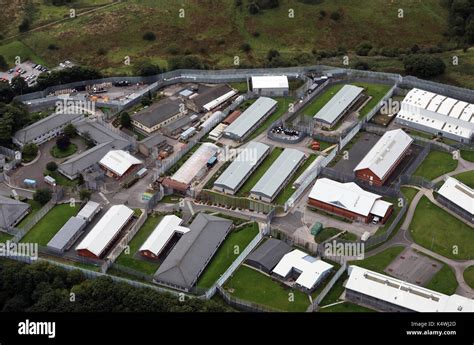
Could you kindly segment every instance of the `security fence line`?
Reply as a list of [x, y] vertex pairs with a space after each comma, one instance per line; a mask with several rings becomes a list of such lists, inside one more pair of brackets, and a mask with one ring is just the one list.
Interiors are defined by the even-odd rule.
[[224, 299], [225, 302], [231, 306], [239, 310], [247, 311], [252, 312], [281, 312], [281, 310], [273, 309], [263, 305], [255, 303], [240, 299], [229, 294], [225, 289], [220, 286], [216, 286], [216, 290], [220, 296]]
[[16, 243], [20, 242], [25, 235], [48, 213], [56, 204], [53, 200], [51, 200], [43, 206], [24, 227], [18, 229], [15, 234], [11, 241]]
[[311, 307], [310, 307], [312, 312], [316, 311], [318, 307], [321, 302], [322, 301], [337, 282], [342, 275], [344, 274], [347, 269], [347, 264], [345, 261], [336, 273], [326, 285], [325, 287], [317, 297], [313, 301]]

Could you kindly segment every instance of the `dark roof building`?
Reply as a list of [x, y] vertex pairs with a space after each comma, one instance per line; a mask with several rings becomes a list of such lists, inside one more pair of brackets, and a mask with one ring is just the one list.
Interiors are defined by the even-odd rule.
[[0, 196], [0, 229], [8, 229], [15, 226], [27, 214], [30, 208], [30, 205], [7, 197]]
[[270, 238], [262, 244], [250, 254], [247, 258], [245, 262], [249, 265], [265, 272], [265, 273], [270, 274], [274, 267], [279, 263], [283, 256], [293, 250], [289, 245], [284, 242], [274, 238]]
[[223, 84], [218, 86], [210, 86], [200, 85], [196, 95], [191, 96], [187, 101], [187, 106], [191, 109], [197, 112], [205, 112], [210, 111], [216, 108], [222, 104], [226, 102], [237, 94], [237, 92], [227, 85]]
[[164, 285], [180, 290], [188, 292], [193, 287], [223, 241], [232, 228], [232, 221], [207, 214], [199, 213], [193, 222], [189, 227], [190, 231], [184, 234], [163, 262], [155, 274], [154, 279], [156, 283]]
[[153, 104], [147, 108], [132, 116], [132, 123], [134, 127], [146, 133], [151, 133], [172, 122], [185, 115], [184, 109], [181, 109], [182, 102], [179, 100], [168, 101], [168, 100]]

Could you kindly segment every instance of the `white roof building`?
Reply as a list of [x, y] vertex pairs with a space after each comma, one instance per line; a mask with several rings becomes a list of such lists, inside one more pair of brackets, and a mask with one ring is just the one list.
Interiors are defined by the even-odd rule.
[[367, 217], [372, 214], [383, 218], [386, 214], [392, 204], [382, 200], [382, 196], [365, 191], [354, 182], [346, 183], [342, 183], [326, 178], [320, 178], [315, 183], [309, 195], [309, 198], [338, 207], [339, 208]]
[[136, 158], [127, 152], [122, 150], [110, 150], [98, 163], [108, 170], [112, 172], [118, 176], [124, 175], [133, 165], [139, 165], [143, 162]]
[[287, 89], [289, 88], [289, 84], [288, 79], [286, 76], [254, 76], [251, 78], [252, 84], [252, 88], [255, 89]]
[[473, 136], [474, 130], [474, 104], [470, 104], [465, 102], [419, 89], [413, 88], [406, 96], [402, 102], [400, 111], [397, 116], [398, 123], [437, 135], [441, 134], [452, 139], [463, 142], [469, 142]]
[[452, 177], [448, 177], [444, 183], [438, 191], [439, 194], [461, 208], [468, 212], [472, 215], [474, 215], [474, 190], [468, 186], [462, 183], [456, 179]]
[[393, 166], [399, 161], [410, 146], [413, 141], [413, 139], [401, 129], [397, 129], [395, 130], [387, 131], [372, 148], [355, 168], [354, 171], [368, 169], [381, 180], [384, 180], [391, 171]]
[[103, 253], [103, 252], [128, 222], [134, 214], [133, 210], [123, 205], [114, 205], [104, 215], [76, 248], [76, 251], [86, 251], [92, 254], [96, 257], [100, 257]]
[[308, 290], [313, 289], [333, 267], [333, 266], [321, 260], [315, 258], [297, 249], [296, 249], [283, 256], [272, 272], [285, 279], [292, 271], [296, 271], [299, 275], [295, 282], [297, 284]]
[[156, 227], [152, 233], [142, 245], [139, 250], [141, 252], [148, 251], [157, 257], [166, 246], [169, 242], [175, 233], [184, 234], [190, 231], [190, 229], [186, 227], [181, 226], [183, 220], [175, 215], [166, 215], [160, 222]]
[[356, 266], [350, 266], [348, 270], [349, 274], [349, 278], [346, 284], [346, 289], [354, 291], [416, 312], [474, 312], [474, 300], [455, 294], [450, 296], [431, 290], [381, 274]]
[[77, 215], [78, 218], [81, 218], [87, 221], [90, 221], [93, 217], [93, 216], [99, 212], [101, 208], [100, 204], [93, 201], [88, 201], [86, 205], [81, 209]]
[[209, 159], [217, 154], [219, 150], [218, 146], [214, 144], [204, 142], [193, 154], [179, 169], [170, 179], [186, 184], [190, 184], [200, 172], [206, 165]]

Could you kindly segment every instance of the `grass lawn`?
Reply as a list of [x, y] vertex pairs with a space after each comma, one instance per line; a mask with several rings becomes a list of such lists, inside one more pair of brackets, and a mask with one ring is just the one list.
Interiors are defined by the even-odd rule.
[[79, 203], [72, 207], [68, 204], [61, 204], [55, 206], [24, 236], [21, 242], [28, 243], [37, 243], [42, 246], [46, 246], [47, 244], [68, 220], [77, 214], [80, 208]]
[[7, 240], [11, 240], [13, 236], [3, 232], [0, 232], [0, 243], [5, 243]]
[[445, 264], [444, 264], [440, 271], [438, 271], [434, 277], [429, 281], [425, 287], [432, 290], [449, 295], [451, 295], [455, 293], [458, 286], [457, 280], [452, 268]]
[[413, 175], [423, 177], [429, 180], [432, 180], [440, 176], [452, 171], [456, 169], [458, 161], [453, 159], [452, 155], [448, 153], [439, 151], [431, 151], [414, 173]]
[[[211, 261], [202, 274], [197, 283], [197, 286], [203, 288], [210, 288], [215, 282], [220, 277], [247, 246], [258, 233], [258, 227], [257, 223], [252, 223], [240, 229], [235, 230], [231, 232], [220, 247]], [[238, 248], [238, 253], [235, 253], [236, 245]]]
[[40, 203], [31, 199], [30, 198], [27, 202], [31, 207], [29, 213], [18, 223], [16, 227], [19, 228], [20, 228], [26, 225], [42, 207]]
[[343, 231], [341, 230], [336, 228], [330, 227], [326, 227], [328, 228], [323, 228], [314, 238], [317, 243], [321, 243], [338, 234]]
[[405, 248], [402, 246], [396, 246], [387, 249], [373, 256], [365, 258], [364, 260], [358, 260], [350, 262], [349, 264], [358, 266], [386, 275], [388, 274], [383, 271]]
[[322, 301], [321, 300], [320, 306], [328, 305], [337, 302], [344, 291], [344, 287], [343, 284], [348, 277], [347, 271], [341, 275], [341, 276], [333, 286], [331, 290], [330, 290]]
[[320, 151], [323, 151], [330, 147], [335, 146], [333, 145], [337, 145], [337, 144], [324, 141], [318, 140], [317, 140], [320, 144]]
[[75, 187], [78, 183], [78, 179], [72, 180], [72, 181], [67, 178], [61, 174], [57, 171], [51, 172], [47, 170], [44, 173], [45, 176], [49, 176], [53, 177], [58, 185], [68, 187]]
[[472, 288], [474, 289], [474, 266], [470, 266], [466, 268], [463, 274], [465, 282]]
[[145, 260], [141, 260], [134, 257], [138, 251], [141, 246], [146, 240], [156, 227], [163, 217], [156, 215], [150, 215], [137, 233], [129, 243], [130, 250], [128, 254], [125, 251], [117, 258], [116, 263], [147, 274], [154, 274], [160, 265], [157, 261], [156, 263], [149, 261]]
[[64, 150], [59, 149], [56, 145], [50, 150], [51, 155], [56, 158], [65, 158], [70, 156], [77, 152], [77, 147], [78, 146], [73, 143], [72, 143]]
[[277, 108], [271, 115], [266, 118], [264, 122], [259, 125], [259, 126], [250, 137], [250, 140], [253, 139], [268, 129], [269, 126], [283, 116], [288, 110], [290, 104], [294, 104], [295, 99], [290, 97], [283, 98], [285, 97], [276, 97], [272, 99], [278, 101]]
[[247, 82], [243, 81], [245, 82], [240, 82], [230, 83], [229, 85], [233, 88], [242, 93], [246, 93], [248, 90], [248, 86]]
[[447, 212], [432, 203], [427, 197], [423, 196], [420, 200], [415, 211], [412, 221], [409, 227], [412, 236], [415, 242], [424, 247], [444, 256], [452, 259], [463, 260], [472, 259], [474, 256], [474, 234], [473, 229]]
[[283, 152], [283, 148], [275, 147], [272, 152], [268, 155], [260, 165], [252, 174], [246, 181], [239, 190], [236, 195], [241, 197], [243, 196], [247, 196], [250, 191], [265, 173], [279, 156]]
[[313, 100], [302, 109], [302, 114], [309, 117], [313, 118], [314, 115], [338, 92], [345, 84], [335, 84], [337, 85], [332, 85], [326, 88], [321, 94], [316, 96]]
[[275, 199], [274, 202], [275, 203], [280, 205], [284, 205], [287, 200], [291, 197], [295, 191], [294, 187], [293, 189], [293, 184], [297, 179], [309, 166], [316, 158], [318, 156], [314, 154], [311, 154], [306, 160], [297, 170], [291, 179], [285, 186]]
[[461, 157], [465, 160], [472, 162], [474, 162], [474, 150], [472, 151], [465, 150], [461, 150]]
[[[292, 290], [273, 280], [269, 277], [255, 270], [245, 266], [241, 266], [227, 282], [225, 285], [226, 290], [232, 295], [241, 299], [281, 311], [296, 312], [305, 312], [309, 305], [309, 299], [307, 295], [298, 290]], [[290, 303], [290, 293], [294, 293], [294, 300]], [[234, 292], [229, 292], [230, 288]]]
[[363, 83], [354, 83], [354, 85], [361, 87], [365, 89], [367, 95], [371, 96], [370, 100], [360, 111], [359, 118], [363, 118], [379, 103], [381, 99], [385, 96], [392, 86], [383, 84]]
[[349, 302], [345, 302], [329, 307], [320, 309], [319, 312], [327, 313], [328, 312], [334, 312], [338, 313], [345, 312], [354, 312], [358, 313], [363, 312], [375, 312], [374, 310]]
[[413, 199], [419, 191], [418, 189], [410, 187], [401, 187], [401, 191], [402, 193], [405, 197], [408, 205], [410, 205]]
[[468, 171], [455, 175], [456, 176], [452, 176], [457, 179], [461, 182], [465, 184], [471, 188], [474, 188], [474, 171]]
[[182, 200], [182, 196], [177, 195], [173, 194], [169, 194], [171, 195], [164, 196], [162, 200], [159, 202], [166, 203], [178, 203], [181, 198]]

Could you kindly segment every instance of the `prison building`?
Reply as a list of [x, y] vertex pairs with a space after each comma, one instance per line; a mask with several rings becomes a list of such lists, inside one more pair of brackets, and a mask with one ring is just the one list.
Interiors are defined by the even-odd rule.
[[111, 247], [120, 234], [126, 227], [131, 220], [134, 214], [133, 210], [123, 205], [114, 205], [107, 211], [76, 248], [78, 255], [98, 259], [102, 258]]
[[217, 179], [214, 183], [213, 189], [224, 193], [234, 195], [257, 168], [263, 160], [267, 157], [271, 150], [269, 146], [258, 142], [252, 141], [247, 145], [227, 168]]
[[306, 157], [303, 152], [295, 149], [287, 148], [280, 155], [250, 191], [250, 196], [255, 199], [267, 202], [272, 202], [279, 193], [289, 181], [298, 168], [304, 161]]
[[99, 161], [99, 165], [106, 171], [106, 175], [110, 177], [119, 178], [125, 175], [133, 169], [142, 164], [142, 161], [129, 154], [128, 152], [121, 150], [111, 150]]
[[315, 183], [309, 195], [308, 202], [309, 206], [355, 221], [368, 223], [374, 219], [374, 217], [378, 217], [381, 223], [384, 224], [393, 212], [393, 204], [382, 200], [382, 196], [365, 191], [355, 183], [342, 183], [326, 178], [320, 178]]
[[436, 198], [441, 204], [447, 206], [451, 210], [471, 223], [474, 223], [474, 189], [471, 188], [453, 177], [447, 177], [444, 183], [438, 191], [437, 190]]
[[87, 224], [86, 220], [77, 216], [70, 218], [64, 225], [47, 244], [47, 248], [55, 252], [59, 253], [63, 253], [71, 248], [75, 242], [82, 234]]
[[474, 312], [474, 304], [473, 300], [456, 294], [450, 296], [431, 290], [385, 275], [352, 265], [348, 269], [349, 277], [345, 286], [345, 296], [348, 301], [365, 306], [368, 306], [380, 311], [395, 312]]
[[280, 240], [272, 238], [269, 238], [248, 256], [245, 261], [246, 264], [264, 272], [267, 274], [271, 274], [271, 272], [274, 268], [280, 261], [285, 255], [292, 251], [292, 247]]
[[168, 146], [167, 139], [162, 135], [157, 133], [155, 134], [150, 136], [138, 142], [138, 151], [142, 154], [147, 157], [150, 157], [153, 153], [155, 150], [157, 154], [160, 150], [161, 150]]
[[163, 218], [140, 248], [139, 253], [143, 256], [152, 259], [157, 259], [166, 254], [166, 250], [165, 250], [176, 236], [181, 236], [190, 231], [189, 228], [181, 226], [183, 220], [175, 215], [165, 215]]
[[168, 287], [187, 292], [191, 290], [232, 228], [232, 221], [203, 213], [199, 213], [189, 227], [189, 232], [185, 233], [167, 256], [154, 275], [154, 282]]
[[314, 120], [321, 123], [326, 126], [333, 127], [343, 116], [347, 114], [352, 107], [356, 104], [363, 95], [364, 89], [353, 85], [344, 85], [313, 117]]
[[469, 143], [472, 141], [474, 129], [474, 104], [469, 103], [420, 89], [414, 88], [407, 94], [402, 102], [401, 107], [395, 121], [402, 126], [429, 133], [436, 136], [445, 137], [463, 143]]
[[209, 132], [208, 138], [216, 142], [217, 141], [221, 138], [223, 133], [227, 126], [226, 124], [222, 123], [221, 123], [215, 127], [211, 132]]
[[88, 201], [82, 208], [77, 215], [78, 218], [82, 218], [83, 219], [87, 222], [91, 222], [94, 217], [101, 211], [102, 207], [99, 203], [92, 201]]
[[414, 140], [400, 128], [395, 130], [387, 131], [378, 141], [354, 169], [354, 172], [357, 178], [361, 180], [377, 186], [382, 186], [396, 169], [403, 159], [410, 151], [410, 147]]
[[146, 134], [150, 134], [186, 115], [186, 110], [183, 103], [179, 100], [166, 100], [154, 104], [132, 116], [132, 124], [137, 130]]
[[186, 101], [186, 106], [196, 112], [208, 112], [213, 110], [230, 100], [236, 95], [237, 95], [237, 91], [233, 89], [227, 85], [224, 84], [216, 86], [199, 85], [197, 92], [190, 96]]
[[283, 76], [255, 76], [251, 77], [252, 91], [257, 94], [263, 96], [285, 96], [289, 94], [289, 84], [287, 76], [281, 75]]
[[321, 260], [311, 256], [297, 249], [296, 249], [286, 254], [285, 254], [272, 271], [273, 275], [283, 280], [295, 279], [295, 285], [306, 292], [311, 292], [320, 285], [323, 280], [328, 276], [333, 268], [333, 266]]
[[31, 208], [29, 204], [13, 199], [2, 196], [0, 196], [0, 229], [8, 230], [14, 227], [27, 215]]
[[272, 113], [276, 110], [278, 102], [270, 98], [264, 97], [260, 97], [249, 107], [232, 123], [226, 128], [223, 135], [226, 137], [239, 142], [243, 140], [264, 121]]

